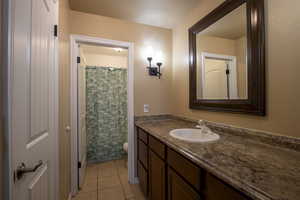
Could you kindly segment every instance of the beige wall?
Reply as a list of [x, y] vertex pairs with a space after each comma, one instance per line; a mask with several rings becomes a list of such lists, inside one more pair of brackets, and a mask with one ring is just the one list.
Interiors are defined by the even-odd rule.
[[65, 131], [65, 127], [70, 125], [70, 96], [69, 81], [70, 83], [69, 74], [69, 67], [70, 69], [69, 60], [70, 60], [69, 53], [69, 0], [60, 0], [59, 11], [59, 134], [60, 170], [60, 200], [67, 200], [70, 190], [70, 133]]
[[212, 53], [219, 54], [234, 56], [236, 55], [235, 42], [235, 40], [228, 39], [224, 38], [210, 36], [206, 36], [204, 35], [202, 36], [197, 36], [197, 52], [201, 53], [202, 52]]
[[274, 132], [276, 134], [286, 135], [300, 137], [300, 125], [299, 121], [300, 111], [300, 106], [299, 102], [300, 96], [300, 88], [299, 90], [300, 81], [299, 77], [300, 71], [299, 65], [300, 65], [299, 55], [300, 49], [300, 42], [299, 38], [300, 32], [299, 13], [300, 1], [296, 0], [290, 0], [288, 3], [281, 0], [265, 0], [266, 22], [266, 70], [267, 92], [267, 117], [262, 117], [240, 114], [234, 114], [218, 112], [212, 112], [197, 110], [190, 110], [188, 107], [188, 76], [189, 67], [188, 64], [188, 28], [222, 2], [222, 0], [202, 0], [199, 4], [173, 32], [173, 114], [184, 116], [196, 119], [204, 119], [212, 121], [226, 123], [238, 126], [257, 129]]
[[[116, 40], [132, 42], [134, 43], [135, 60], [134, 61], [134, 103], [135, 115], [144, 115], [143, 110], [143, 104], [150, 104], [150, 112], [147, 114], [162, 114], [171, 112], [170, 102], [172, 101], [171, 93], [172, 73], [172, 31], [168, 29], [159, 28], [151, 26], [139, 24], [117, 19], [73, 11], [71, 11], [71, 34], [79, 34]], [[156, 77], [152, 77], [148, 76], [146, 69], [147, 64], [146, 57], [143, 53], [145, 48], [150, 45], [156, 50], [161, 50], [164, 55], [164, 65], [162, 70], [163, 76], [160, 80]]]

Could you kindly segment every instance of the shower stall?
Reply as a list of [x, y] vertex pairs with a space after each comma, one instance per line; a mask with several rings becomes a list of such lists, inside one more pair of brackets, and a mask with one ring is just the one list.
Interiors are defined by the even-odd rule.
[[95, 163], [118, 159], [120, 159], [125, 156], [125, 152], [123, 150], [123, 145], [127, 140], [127, 130], [128, 132], [127, 123], [127, 69], [123, 68], [99, 66], [85, 66], [86, 88], [86, 124], [87, 146], [87, 159], [88, 163]]

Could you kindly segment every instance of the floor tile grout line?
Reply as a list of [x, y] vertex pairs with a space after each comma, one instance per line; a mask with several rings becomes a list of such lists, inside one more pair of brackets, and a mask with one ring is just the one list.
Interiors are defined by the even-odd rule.
[[[100, 177], [99, 173], [101, 173], [100, 169], [101, 170], [100, 166], [98, 166], [99, 170], [98, 168], [97, 179], [97, 183], [98, 181], [97, 188], [97, 200], [98, 200], [98, 197], [100, 200], [100, 191], [101, 193], [100, 184], [99, 186], [100, 182]], [[123, 193], [124, 195], [124, 192], [121, 182], [118, 172], [118, 169], [116, 165], [115, 160], [112, 161], [113, 165], [113, 169], [117, 175], [118, 177], [119, 182], [120, 182]]]
[[[134, 199], [138, 198], [137, 197], [134, 191], [132, 191], [131, 191], [131, 194], [130, 194], [127, 199], [126, 192], [125, 183], [123, 183], [122, 178], [121, 178], [124, 172], [123, 173], [123, 168], [127, 169], [127, 173], [128, 173], [128, 169], [127, 167], [124, 159], [119, 159], [121, 160], [116, 160], [112, 161], [112, 166], [108, 166], [113, 168], [112, 171], [114, 171], [117, 176], [118, 181], [119, 181], [123, 196], [124, 200]], [[103, 166], [100, 164], [98, 164], [95, 169], [97, 174], [96, 175], [96, 196], [97, 200], [100, 200], [101, 195], [100, 185], [101, 183], [100, 179], [102, 178], [101, 174], [102, 170], [100, 169], [106, 169], [101, 167]], [[129, 188], [132, 190], [132, 186], [130, 183]], [[91, 191], [89, 192], [85, 192], [88, 193], [93, 192]]]
[[97, 166], [97, 200], [100, 200], [99, 187], [100, 189], [100, 179], [99, 181], [100, 178], [100, 174], [99, 176], [100, 170], [100, 166]]
[[125, 189], [121, 179], [120, 173], [118, 168], [117, 167], [117, 171], [118, 177], [120, 182], [124, 197], [124, 200], [128, 199], [127, 198], [125, 193]]

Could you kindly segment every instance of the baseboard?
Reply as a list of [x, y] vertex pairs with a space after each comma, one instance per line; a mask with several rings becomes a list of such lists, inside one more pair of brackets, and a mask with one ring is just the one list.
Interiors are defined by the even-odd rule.
[[131, 184], [138, 184], [139, 182], [139, 178], [138, 177], [134, 177], [134, 182]]

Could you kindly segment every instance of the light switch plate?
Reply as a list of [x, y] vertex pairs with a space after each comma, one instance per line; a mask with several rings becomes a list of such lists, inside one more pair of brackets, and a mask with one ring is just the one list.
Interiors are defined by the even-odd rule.
[[144, 113], [150, 112], [149, 111], [149, 104], [144, 104]]

